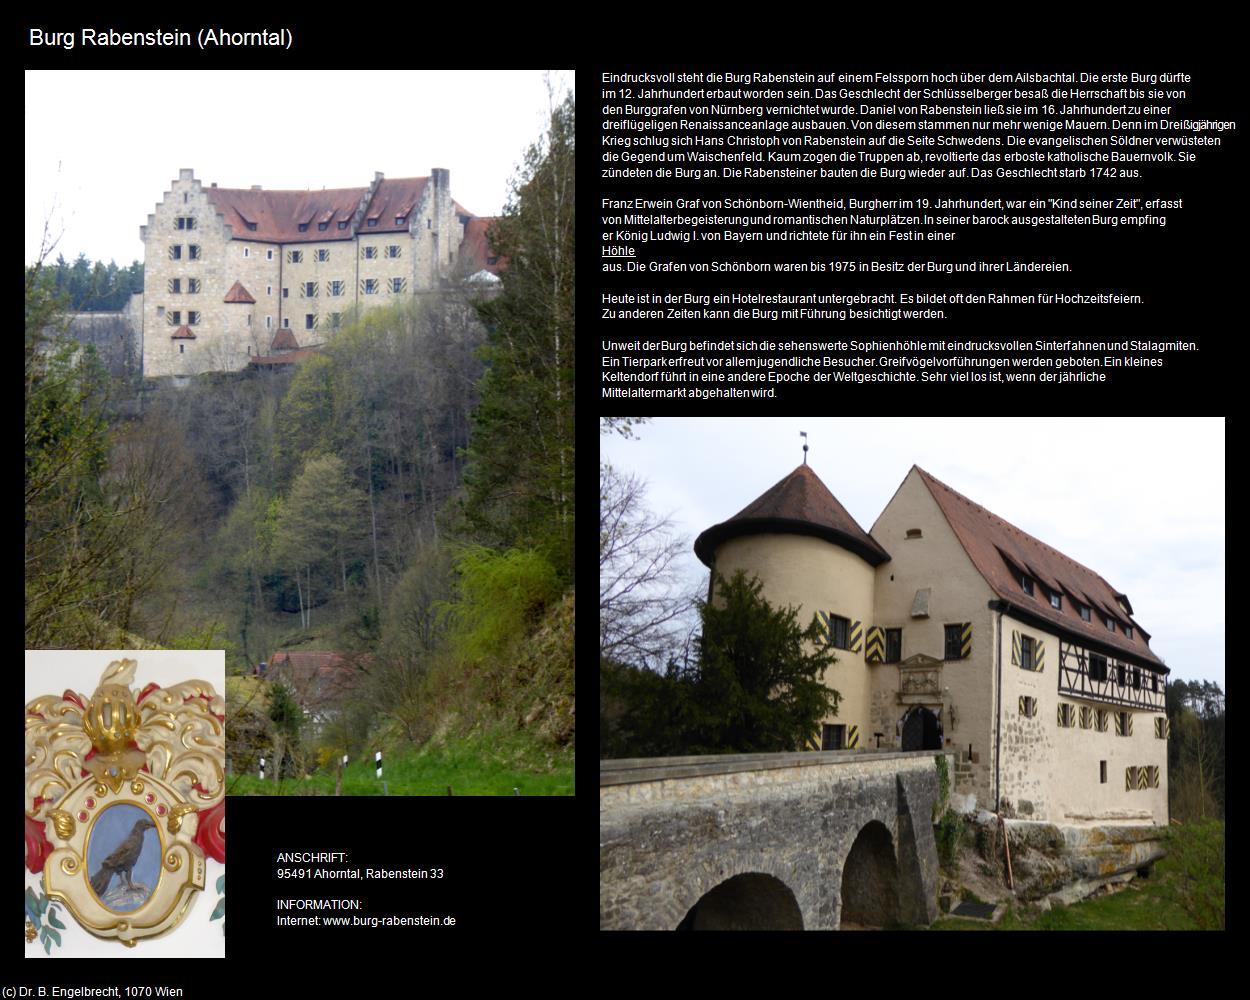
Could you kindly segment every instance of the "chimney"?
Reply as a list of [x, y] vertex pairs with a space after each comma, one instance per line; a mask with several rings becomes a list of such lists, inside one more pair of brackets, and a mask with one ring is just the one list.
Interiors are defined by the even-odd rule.
[[212, 182], [211, 185], [212, 188], [216, 188], [217, 187], [217, 183], [216, 182]]
[[258, 191], [262, 190], [262, 185], [252, 185], [250, 189], [254, 191]]

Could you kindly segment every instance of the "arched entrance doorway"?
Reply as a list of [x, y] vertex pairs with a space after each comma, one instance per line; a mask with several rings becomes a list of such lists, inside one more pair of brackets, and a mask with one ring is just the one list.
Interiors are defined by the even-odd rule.
[[871, 821], [860, 831], [844, 863], [841, 890], [841, 927], [888, 927], [898, 922], [898, 869], [892, 837], [888, 829], [879, 821]]
[[916, 706], [910, 710], [904, 719], [902, 730], [902, 751], [941, 749], [943, 744], [941, 729], [937, 715], [929, 709], [922, 706]]
[[758, 873], [750, 873], [735, 876], [719, 884], [699, 899], [678, 926], [676, 930], [803, 930], [803, 923], [801, 912], [793, 893], [783, 882], [769, 875]]

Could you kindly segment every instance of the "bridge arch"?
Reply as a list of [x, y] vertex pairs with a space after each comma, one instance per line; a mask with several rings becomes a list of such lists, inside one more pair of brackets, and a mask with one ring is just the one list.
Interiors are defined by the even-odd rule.
[[786, 884], [772, 875], [756, 872], [736, 875], [723, 881], [700, 897], [677, 926], [676, 930], [802, 930], [804, 926], [801, 910], [794, 894]]
[[888, 828], [881, 822], [873, 820], [861, 828], [843, 864], [840, 890], [841, 908], [840, 925], [886, 927], [899, 923], [899, 871], [894, 838]]

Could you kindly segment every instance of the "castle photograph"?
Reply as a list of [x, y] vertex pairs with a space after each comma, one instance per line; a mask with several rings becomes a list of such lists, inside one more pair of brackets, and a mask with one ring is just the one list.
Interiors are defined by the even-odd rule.
[[270, 52], [263, 70], [31, 70], [26, 72], [25, 635], [27, 649], [173, 648], [224, 652], [227, 795], [378, 796], [572, 796], [575, 787], [576, 261], [576, 80], [571, 70], [269, 70]]
[[[602, 435], [601, 604], [601, 927], [607, 930], [926, 926], [972, 897], [969, 918], [1025, 920], [1149, 875], [1166, 854], [1170, 828], [1218, 814], [1224, 779], [1209, 757], [1201, 774], [1193, 755], [1223, 726], [1223, 424], [1222, 420], [843, 418], [606, 420]], [[1161, 482], [1153, 455], [1183, 446], [1203, 471], [1187, 482]]]

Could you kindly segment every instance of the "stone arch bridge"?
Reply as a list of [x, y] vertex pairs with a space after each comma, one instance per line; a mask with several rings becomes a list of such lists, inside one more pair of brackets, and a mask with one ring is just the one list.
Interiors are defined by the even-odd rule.
[[835, 929], [854, 926], [927, 925], [937, 917], [937, 860], [931, 814], [940, 790], [933, 751], [835, 751], [603, 761], [600, 766], [601, 929]]

